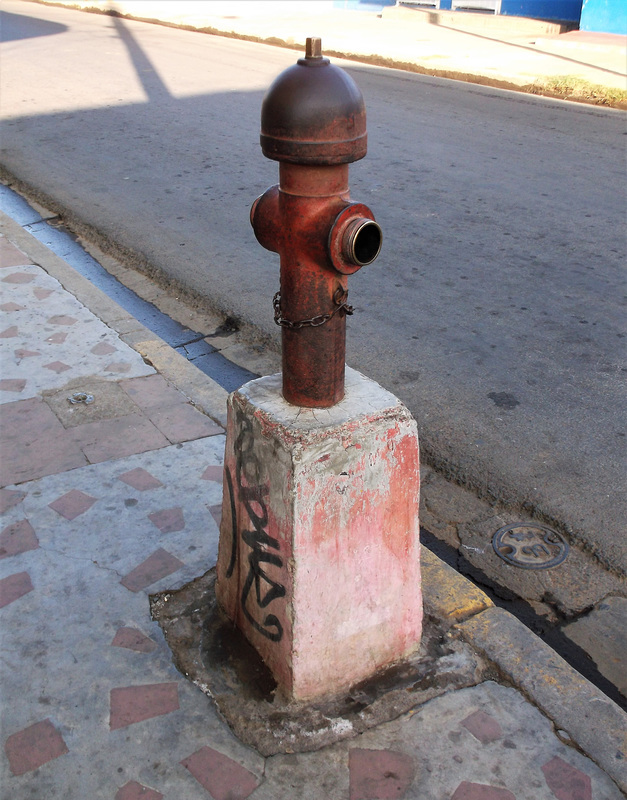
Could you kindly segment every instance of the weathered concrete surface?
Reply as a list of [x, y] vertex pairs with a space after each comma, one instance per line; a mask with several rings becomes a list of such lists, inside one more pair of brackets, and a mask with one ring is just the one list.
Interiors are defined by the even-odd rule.
[[486, 594], [434, 555], [430, 551], [423, 547], [421, 553], [421, 565], [424, 609], [426, 613], [439, 620], [450, 625], [463, 621], [494, 605]]
[[418, 649], [408, 658], [380, 671], [340, 692], [305, 703], [286, 700], [277, 689], [277, 683], [257, 653], [219, 608], [215, 595], [215, 569], [175, 591], [165, 591], [151, 596], [151, 615], [159, 624], [171, 649], [176, 667], [215, 701], [219, 710], [238, 738], [264, 755], [310, 752], [357, 736], [442, 694], [479, 683], [489, 674], [483, 661], [461, 642], [446, 636], [446, 624], [442, 626], [439, 619], [432, 620]]
[[[627, 791], [627, 714], [574, 670], [527, 628], [507, 612], [497, 608], [490, 608], [456, 627], [462, 637], [498, 666], [500, 672], [524, 692], [540, 709], [608, 774], [623, 791]], [[564, 702], [565, 692], [569, 702]]]
[[591, 655], [601, 673], [606, 677], [627, 697], [627, 598], [617, 596], [604, 598], [588, 615], [563, 628], [564, 634]]
[[422, 614], [419, 527], [419, 449], [415, 421], [398, 399], [372, 381], [349, 368], [344, 400], [329, 409], [307, 409], [289, 404], [283, 399], [281, 374], [249, 382], [230, 397], [225, 460], [225, 484], [216, 593], [221, 606], [259, 652], [287, 697], [302, 700], [337, 692], [373, 674], [382, 667], [405, 657], [420, 645]]
[[[551, 723], [516, 690], [488, 682], [439, 697], [400, 718], [361, 735], [357, 741], [347, 741], [315, 753], [278, 755], [265, 761], [265, 773], [268, 783], [257, 788], [254, 800], [273, 800], [297, 797], [310, 800], [359, 800], [363, 797], [411, 800], [437, 800], [467, 798], [482, 800], [553, 800], [570, 795], [561, 793], [558, 782], [547, 783], [550, 766], [560, 766], [562, 777], [571, 779], [561, 785], [561, 791], [589, 788], [589, 794], [571, 794], [571, 798], [592, 798], [600, 800], [621, 800], [621, 791], [598, 769], [588, 770], [581, 754], [563, 744], [555, 734]], [[396, 757], [387, 763], [388, 781], [384, 769], [357, 768], [361, 757], [372, 766], [389, 752]], [[460, 784], [456, 774], [459, 769], [465, 770], [466, 780]], [[351, 749], [356, 743], [360, 752]]]

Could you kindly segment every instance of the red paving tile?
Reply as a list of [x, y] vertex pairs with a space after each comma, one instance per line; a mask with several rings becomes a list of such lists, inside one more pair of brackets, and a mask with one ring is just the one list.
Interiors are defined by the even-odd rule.
[[207, 506], [207, 507], [213, 518], [218, 528], [220, 527], [222, 515], [222, 504], [217, 504], [212, 506]]
[[182, 507], [173, 507], [175, 508], [165, 509], [149, 514], [148, 517], [153, 524], [163, 533], [170, 533], [179, 531], [185, 529], [185, 524]]
[[17, 490], [13, 490], [2, 488], [0, 491], [0, 514], [8, 510], [23, 501], [26, 496], [26, 493]]
[[354, 748], [349, 753], [350, 800], [392, 800], [396, 798], [402, 798], [411, 784], [415, 773], [415, 768], [412, 758], [405, 754], [397, 751], [364, 749]]
[[47, 369], [56, 373], [59, 374], [70, 369], [70, 366], [60, 361], [56, 361], [49, 364], [43, 366]]
[[120, 382], [120, 385], [139, 407], [146, 411], [166, 408], [176, 405], [186, 405], [188, 401], [178, 390], [173, 387], [160, 375], [152, 375], [143, 377], [128, 379]]
[[19, 360], [30, 357], [38, 356], [42, 354], [37, 351], [33, 351], [25, 349], [19, 349], [14, 351], [15, 357]]
[[115, 800], [162, 800], [163, 796], [160, 792], [140, 784], [135, 781], [130, 781], [118, 790], [115, 796]]
[[0, 462], [0, 484], [6, 485], [34, 479], [86, 465], [86, 459], [74, 440], [70, 431], [66, 431], [49, 407], [39, 398], [31, 398], [2, 405], [2, 427], [0, 431], [0, 451], [2, 455]]
[[256, 776], [237, 762], [210, 747], [205, 746], [181, 762], [190, 772], [193, 776], [211, 795], [216, 800], [244, 800], [254, 792], [258, 785], [258, 780]]
[[0, 333], [0, 338], [12, 338], [17, 337], [19, 332], [17, 326], [10, 326], [10, 327], [1, 332]]
[[0, 268], [4, 268], [29, 265], [31, 262], [28, 257], [23, 253], [14, 245], [5, 238], [3, 236], [0, 240]]
[[125, 374], [131, 370], [131, 364], [127, 362], [111, 362], [110, 364], [106, 365], [104, 369], [107, 371], [120, 374]]
[[79, 321], [75, 318], [68, 315], [55, 315], [46, 320], [50, 324], [68, 326], [73, 325]]
[[79, 490], [71, 490], [65, 494], [49, 504], [49, 507], [56, 511], [59, 515], [69, 520], [72, 520], [84, 513], [97, 501], [97, 498], [92, 497]]
[[91, 353], [98, 355], [108, 355], [114, 352], [116, 352], [116, 348], [110, 344], [106, 342], [101, 342], [91, 348]]
[[29, 574], [25, 571], [20, 573], [16, 573], [0, 580], [0, 608], [4, 607], [32, 591], [33, 587]]
[[216, 424], [192, 406], [188, 404], [179, 404], [166, 409], [149, 411], [149, 416], [154, 425], [173, 443], [179, 443], [224, 433], [224, 429]]
[[53, 334], [46, 339], [46, 343], [47, 342], [54, 344], [61, 344], [65, 341], [67, 337], [67, 333], [63, 332], [59, 332], [54, 334]]
[[3, 282], [15, 284], [24, 284], [29, 283], [35, 280], [35, 275], [27, 273], [19, 272], [15, 272], [3, 278]]
[[5, 744], [5, 750], [13, 776], [21, 775], [36, 769], [50, 761], [69, 752], [61, 734], [57, 731], [50, 719], [46, 719], [8, 737]]
[[451, 798], [451, 800], [516, 800], [515, 796], [507, 789], [463, 781], [457, 788]]
[[592, 800], [592, 790], [590, 777], [558, 757], [555, 757], [541, 768], [543, 772], [547, 783], [557, 800]]
[[0, 559], [15, 555], [39, 548], [39, 543], [34, 530], [28, 520], [23, 519], [5, 527], [0, 534]]
[[25, 388], [26, 384], [26, 379], [0, 379], [0, 390], [14, 392], [19, 393]]
[[114, 459], [162, 448], [171, 444], [142, 414], [131, 414], [122, 417], [80, 425], [72, 429], [75, 440], [91, 464]]
[[37, 300], [41, 300], [45, 299], [52, 294], [54, 294], [54, 290], [50, 289], [38, 288], [33, 289], [33, 293]]
[[156, 649], [157, 645], [153, 640], [137, 629], [128, 627], [121, 627], [117, 631], [111, 644], [117, 647], [129, 649], [141, 653], [148, 653], [152, 652]]
[[7, 312], [13, 312], [21, 310], [24, 310], [25, 307], [17, 304], [13, 302], [9, 302], [0, 305], [0, 310]]
[[502, 737], [502, 731], [500, 725], [493, 717], [482, 711], [478, 710], [466, 718], [461, 723], [472, 735], [482, 743], [485, 744], [495, 741]]
[[213, 481], [222, 484], [224, 468], [221, 466], [209, 465], [204, 471], [201, 476], [201, 479], [204, 480]]
[[183, 566], [183, 562], [160, 547], [158, 550], [141, 563], [133, 570], [121, 580], [121, 584], [134, 593], [143, 589], [161, 579], [175, 572]]
[[170, 713], [179, 709], [178, 688], [176, 682], [125, 687], [112, 689], [110, 693], [110, 730], [115, 730], [150, 719]]
[[163, 484], [146, 470], [139, 467], [122, 474], [117, 478], [138, 491], [145, 491], [163, 486]]

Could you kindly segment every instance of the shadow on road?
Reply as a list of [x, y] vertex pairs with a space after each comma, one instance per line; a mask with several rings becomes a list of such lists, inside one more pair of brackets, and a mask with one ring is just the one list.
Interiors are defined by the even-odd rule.
[[65, 25], [40, 19], [30, 16], [20, 15], [0, 10], [0, 41], [6, 43], [13, 41], [30, 38], [54, 35], [66, 32], [69, 29]]

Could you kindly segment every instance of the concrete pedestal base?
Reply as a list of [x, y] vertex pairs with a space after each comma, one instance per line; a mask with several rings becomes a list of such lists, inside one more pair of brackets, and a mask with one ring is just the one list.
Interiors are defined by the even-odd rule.
[[339, 692], [417, 649], [421, 641], [422, 606], [419, 558], [419, 452], [415, 421], [397, 398], [357, 372], [347, 369], [345, 400], [330, 409], [305, 409], [288, 404], [282, 397], [280, 374], [248, 383], [229, 397], [223, 509], [217, 570], [216, 596], [221, 606], [257, 650], [273, 674], [283, 695], [292, 700], [307, 700]]

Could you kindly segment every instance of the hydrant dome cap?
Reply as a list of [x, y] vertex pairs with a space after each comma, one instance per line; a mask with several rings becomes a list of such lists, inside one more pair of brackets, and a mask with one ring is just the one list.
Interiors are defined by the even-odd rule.
[[328, 165], [353, 162], [364, 157], [367, 149], [366, 116], [363, 96], [352, 78], [343, 70], [329, 63], [326, 58], [302, 59], [279, 75], [269, 88], [262, 105], [260, 142], [264, 155], [270, 159], [295, 163]]

